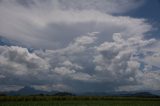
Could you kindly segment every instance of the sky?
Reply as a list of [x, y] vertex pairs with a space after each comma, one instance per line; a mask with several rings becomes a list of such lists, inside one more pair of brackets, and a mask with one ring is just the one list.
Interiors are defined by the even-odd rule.
[[122, 91], [135, 91], [160, 90], [160, 13], [158, 12], [160, 9], [160, 0], [0, 0], [0, 87], [2, 91], [17, 90], [26, 86], [30, 86], [40, 90], [50, 91], [59, 90], [57, 91], [80, 92], [99, 92]]

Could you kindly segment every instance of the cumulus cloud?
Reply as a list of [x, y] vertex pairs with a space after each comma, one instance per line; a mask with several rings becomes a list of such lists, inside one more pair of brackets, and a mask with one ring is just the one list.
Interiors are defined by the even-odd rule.
[[[88, 45], [92, 44], [96, 40], [96, 36], [97, 32], [92, 32], [94, 33], [89, 33], [80, 37], [77, 38], [72, 42], [65, 48], [57, 50], [45, 50], [47, 51], [36, 50], [31, 53], [25, 48], [14, 46], [9, 47], [7, 46], [0, 46], [0, 54], [1, 52], [0, 59], [1, 75], [1, 79], [0, 83], [5, 85], [6, 83], [6, 87], [11, 84], [14, 84], [20, 86], [31, 85], [35, 87], [45, 88], [43, 87], [46, 86], [46, 90], [48, 90], [56, 88], [63, 87], [71, 90], [72, 89], [71, 85], [70, 87], [64, 83], [68, 80], [69, 81], [73, 81], [74, 83], [77, 81], [90, 81], [91, 77], [89, 73], [85, 72], [83, 72], [83, 68], [78, 61], [81, 56], [81, 52], [82, 53], [88, 50]], [[75, 50], [75, 48], [84, 48], [79, 50]], [[59, 86], [59, 84], [64, 85], [66, 86]], [[66, 89], [60, 88], [64, 90]], [[45, 84], [47, 83], [48, 85]]]
[[142, 73], [144, 74], [140, 76], [141, 78], [139, 80], [140, 83], [135, 85], [126, 85], [118, 87], [118, 89], [116, 90], [121, 91], [137, 91], [142, 90], [140, 91], [147, 90], [159, 90], [160, 86], [159, 85], [160, 80], [159, 77], [159, 75], [160, 77], [159, 72], [144, 72], [146, 73]]
[[51, 85], [53, 84], [39, 85], [33, 85], [33, 87], [40, 90], [49, 91], [54, 91], [52, 90], [57, 91], [62, 91], [62, 92], [67, 91], [71, 91], [75, 90], [73, 89], [67, 85], [59, 83], [57, 84], [55, 84]]
[[[145, 68], [142, 69], [141, 66], [144, 63], [140, 62], [139, 55], [143, 53], [143, 49], [144, 49], [150, 45], [154, 44], [156, 42], [155, 39], [145, 40], [141, 39], [143, 38], [135, 37], [131, 37], [126, 40], [124, 40], [120, 34], [114, 34], [113, 37], [114, 42], [105, 42], [99, 46], [97, 47], [98, 55], [96, 56], [95, 57], [94, 61], [96, 65], [96, 70], [100, 77], [101, 79], [102, 77], [103, 81], [110, 81], [119, 84], [119, 89], [125, 88], [125, 91], [131, 83], [132, 87], [136, 85], [142, 84], [143, 88], [142, 86], [141, 89], [146, 88], [148, 87], [146, 87], [148, 83], [147, 79], [153, 83], [153, 84], [158, 85], [154, 83], [160, 82], [157, 74], [158, 73], [160, 72], [155, 73], [151, 71], [149, 72], [144, 72]], [[156, 76], [157, 80], [153, 79], [156, 77], [152, 78], [152, 74], [154, 76]], [[126, 85], [128, 86], [126, 87], [122, 88]], [[108, 76], [103, 76], [103, 75], [107, 75]], [[157, 88], [158, 90], [159, 88], [157, 87], [156, 85]]]
[[[1, 59], [0, 63], [1, 71], [1, 84], [6, 84], [6, 86], [14, 83], [15, 85], [20, 86], [30, 85], [36, 88], [50, 91], [56, 89], [64, 90], [69, 91], [89, 91], [93, 86], [95, 91], [99, 91], [108, 89], [117, 90], [125, 90], [130, 89], [130, 87], [142, 89], [152, 89], [150, 84], [151, 83], [156, 85], [153, 89], [159, 89], [159, 86], [156, 86], [159, 81], [159, 72], [148, 71], [147, 65], [143, 68], [141, 68], [142, 62], [140, 61], [139, 54], [142, 54], [147, 47], [155, 43], [155, 39], [145, 40], [139, 37], [131, 37], [126, 40], [120, 33], [114, 33], [112, 42], [105, 42], [99, 45], [96, 44], [97, 37], [99, 36], [97, 32], [93, 32], [82, 36], [77, 38], [66, 47], [61, 49], [55, 50], [48, 50], [44, 51], [40, 50], [35, 50], [32, 54], [25, 48], [13, 46], [9, 47], [5, 46], [1, 46], [0, 53], [1, 53], [0, 57]], [[83, 46], [83, 50], [79, 50], [75, 52], [75, 48], [79, 48]], [[84, 66], [84, 60], [87, 63]], [[82, 83], [83, 87], [79, 88]], [[91, 68], [93, 70], [87, 70]], [[19, 79], [21, 81], [15, 81]], [[107, 86], [104, 85], [107, 84]]]
[[152, 89], [156, 90], [160, 89], [159, 82], [160, 84], [159, 63], [159, 41], [152, 39], [146, 39], [145, 37], [148, 32], [152, 31], [153, 27], [144, 19], [134, 18], [126, 16], [119, 16], [122, 14], [137, 8], [145, 1], [129, 0], [124, 1], [114, 0], [103, 0], [100, 2], [96, 0], [50, 0], [43, 1], [39, 0], [2, 0], [0, 3], [0, 35], [9, 39], [18, 41], [25, 45], [29, 45], [35, 49], [30, 53], [27, 48], [16, 46], [0, 46], [0, 84], [3, 88], [5, 90], [17, 89], [27, 85], [32, 86], [38, 89], [48, 90], [75, 91], [98, 91], [121, 90], [135, 90]]
[[160, 63], [160, 56], [159, 52], [157, 53], [153, 54], [155, 55], [146, 56], [144, 60], [144, 61], [150, 65], [160, 67], [159, 65]]
[[[32, 79], [39, 79], [40, 76], [42, 79], [44, 71], [48, 70], [49, 68], [49, 64], [45, 60], [33, 53], [29, 53], [27, 49], [25, 48], [13, 46], [9, 47], [4, 46], [0, 46], [0, 66], [1, 70], [0, 72], [4, 77], [1, 81], [0, 80], [1, 84], [13, 84], [13, 82], [21, 85], [22, 83], [22, 86], [24, 82], [29, 80]], [[30, 82], [32, 82], [31, 80]], [[19, 81], [16, 81], [17, 80]], [[34, 84], [34, 81], [33, 82]]]

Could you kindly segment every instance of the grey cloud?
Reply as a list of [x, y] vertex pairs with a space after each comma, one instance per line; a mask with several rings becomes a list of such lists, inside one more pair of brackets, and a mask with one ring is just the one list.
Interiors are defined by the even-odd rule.
[[[138, 38], [134, 37], [128, 38], [126, 42], [126, 40], [124, 41], [123, 37], [118, 34], [114, 34], [113, 37], [114, 42], [106, 42], [97, 47], [97, 51], [99, 52], [99, 55], [95, 56], [94, 63], [95, 61], [97, 73], [99, 74], [100, 78], [104, 81], [111, 81], [118, 82], [117, 85], [120, 84], [119, 87], [121, 86], [130, 85], [131, 83], [132, 87], [134, 85], [138, 85], [142, 83], [142, 81], [146, 81], [145, 80], [147, 74], [153, 74], [153, 75], [155, 74], [151, 72], [149, 73], [143, 73], [143, 69], [140, 69], [140, 65], [143, 63], [136, 59], [138, 58], [134, 55], [142, 52], [138, 50], [144, 50], [147, 45], [151, 45], [156, 42], [155, 41], [154, 39], [146, 40], [142, 40], [141, 38], [137, 37]], [[146, 85], [143, 82], [143, 87], [144, 89]], [[153, 79], [149, 79], [152, 80], [154, 84], [154, 77]], [[141, 77], [145, 79], [141, 80], [140, 79], [142, 78]], [[123, 82], [123, 84], [120, 83]], [[103, 76], [106, 75], [108, 76]]]
[[[9, 47], [5, 46], [1, 46], [0, 51], [1, 55], [0, 56], [0, 65], [1, 69], [0, 73], [1, 75], [1, 79], [0, 83], [2, 84], [6, 84], [6, 86], [14, 83], [15, 85], [20, 86], [30, 85], [33, 86], [45, 86], [43, 85], [49, 86], [45, 84], [53, 85], [53, 89], [57, 87], [55, 86], [59, 86], [59, 84], [64, 85], [68, 88], [67, 82], [64, 81], [68, 80], [76, 84], [76, 81], [87, 81], [88, 83], [87, 78], [88, 80], [92, 77], [87, 73], [82, 71], [83, 67], [78, 63], [70, 56], [80, 54], [85, 51], [87, 50], [87, 46], [95, 42], [96, 36], [97, 32], [93, 32], [78, 38], [73, 41], [75, 42], [70, 43], [66, 48], [58, 50], [50, 50], [43, 52], [45, 51], [36, 50], [32, 53], [28, 52], [29, 51], [25, 48], [13, 46]], [[80, 48], [78, 47], [82, 47], [85, 49], [81, 50], [78, 50], [75, 52], [74, 48]], [[52, 87], [47, 89], [50, 90]], [[79, 58], [81, 57], [76, 57]]]
[[1, 85], [3, 84], [0, 85], [1, 91], [5, 91], [3, 92], [8, 91], [16, 91], [22, 88], [23, 88], [23, 86], [11, 85]]
[[[82, 4], [86, 4], [87, 3], [96, 5], [97, 0], [91, 1], [87, 0], [81, 1], [77, 1], [71, 0], [70, 2], [53, 0], [44, 1], [34, 0], [30, 0], [23, 4], [28, 4], [34, 5], [28, 8], [22, 6], [14, 0], [13, 1], [5, 0], [0, 5], [0, 11], [1, 15], [0, 20], [1, 25], [0, 26], [0, 34], [8, 38], [22, 42], [27, 45], [31, 45], [31, 46], [36, 48], [51, 49], [57, 49], [62, 48], [69, 44], [72, 40], [79, 36], [89, 32], [99, 32], [102, 34], [99, 38], [100, 43], [104, 42], [104, 39], [112, 40], [112, 33], [119, 32], [124, 33], [123, 35], [133, 36], [138, 35], [142, 36], [145, 33], [151, 30], [152, 26], [146, 23], [144, 19], [137, 19], [129, 17], [117, 17], [107, 13], [100, 11], [95, 10], [97, 9], [86, 9], [82, 10], [72, 9], [66, 9], [64, 10], [60, 8], [56, 7], [54, 9], [54, 5], [58, 5], [57, 1], [65, 5], [70, 5], [74, 4], [73, 9], [76, 5], [78, 6]], [[109, 4], [108, 2], [116, 6], [116, 10], [122, 10], [117, 8], [117, 3], [122, 4], [118, 1], [100, 1], [97, 7], [104, 7], [99, 5]], [[130, 1], [121, 3], [134, 4], [134, 0]], [[30, 3], [32, 1], [35, 3]], [[22, 1], [25, 2], [27, 1]], [[71, 7], [73, 6], [68, 6]], [[64, 38], [65, 35], [65, 40]]]
[[[152, 89], [149, 83], [155, 84], [159, 83], [159, 72], [144, 71], [151, 68], [144, 67], [144, 69], [139, 68], [142, 64], [136, 54], [141, 53], [138, 49], [139, 47], [143, 51], [155, 42], [155, 39], [145, 40], [141, 39], [143, 38], [133, 36], [124, 41], [125, 37], [124, 37], [117, 33], [113, 35], [113, 42], [105, 42], [99, 45], [95, 43], [98, 37], [97, 32], [92, 32], [77, 38], [66, 47], [61, 49], [55, 50], [48, 50], [44, 51], [38, 50], [33, 51], [33, 53], [29, 53], [26, 48], [16, 47], [15, 46], [9, 47], [5, 46], [1, 46], [0, 51], [0, 62], [1, 72], [0, 70], [1, 79], [0, 83], [7, 86], [13, 83], [18, 86], [30, 85], [40, 89], [47, 90], [51, 90], [58, 89], [70, 91], [90, 91], [91, 89], [95, 91], [118, 90], [126, 90], [133, 86], [138, 89]], [[159, 86], [155, 86], [153, 89], [159, 89]], [[80, 48], [83, 47], [83, 49], [77, 50], [74, 48]], [[83, 65], [83, 61], [85, 61], [86, 65]], [[91, 68], [93, 70], [87, 70]], [[149, 78], [151, 80], [145, 80]]]
[[44, 5], [48, 5], [52, 4], [54, 8], [58, 8], [64, 10], [68, 10], [72, 9], [77, 10], [94, 10], [103, 12], [112, 13], [123, 13], [133, 9], [137, 8], [143, 4], [144, 2], [144, 0], [139, 1], [135, 0], [128, 0], [124, 1], [114, 0], [101, 0], [101, 2], [100, 2], [97, 0], [91, 0], [93, 1], [87, 0], [79, 0], [81, 1], [73, 0], [47, 0], [45, 1], [41, 0], [43, 1], [37, 0], [22, 0], [24, 1], [18, 0], [14, 0], [16, 1], [20, 4], [24, 6], [31, 7], [32, 5], [38, 6], [36, 5], [40, 6], [44, 6], [40, 3], [44, 3]]
[[16, 0], [16, 2], [26, 7], [30, 7], [30, 5], [35, 5], [35, 4], [34, 0]]
[[[130, 90], [133, 86], [133, 90], [138, 89], [159, 89], [158, 83], [160, 82], [159, 71], [153, 69], [153, 66], [159, 66], [159, 42], [154, 39], [145, 39], [146, 33], [153, 30], [152, 24], [147, 23], [145, 19], [141, 19], [124, 16], [113, 16], [114, 13], [123, 13], [128, 11], [141, 5], [141, 1], [134, 0], [126, 1], [113, 0], [107, 1], [103, 0], [100, 2], [97, 0], [83, 0], [79, 1], [75, 0], [49, 0], [45, 1], [37, 0], [26, 0], [22, 1], [16, 0], [11, 1], [7, 0], [3, 0], [0, 4], [0, 13], [2, 14], [0, 17], [0, 34], [7, 38], [16, 40], [36, 48], [40, 48], [41, 49], [36, 49], [31, 53], [25, 48], [14, 46], [9, 47], [5, 46], [0, 46], [0, 84], [3, 85], [3, 89], [8, 88], [6, 90], [19, 88], [26, 85], [34, 86], [36, 88], [47, 90], [52, 90], [57, 89], [71, 91], [88, 91], [125, 90]], [[109, 5], [117, 8], [111, 8]], [[151, 51], [151, 55], [147, 53]], [[124, 6], [120, 4], [126, 4]], [[152, 84], [155, 86], [152, 88]], [[9, 85], [14, 85], [10, 87]]]
[[101, 2], [100, 2], [97, 0], [91, 0], [93, 1], [87, 0], [83, 0], [79, 1], [73, 0], [65, 1], [67, 0], [61, 0], [60, 3], [61, 6], [62, 4], [62, 8], [65, 9], [71, 9], [86, 10], [86, 9], [89, 10], [96, 10], [109, 13], [122, 13], [127, 11], [131, 9], [133, 9], [141, 5], [144, 1], [129, 0], [125, 1], [113, 0], [101, 0]]
[[[41, 77], [43, 80], [43, 75], [45, 72], [43, 71], [47, 71], [49, 69], [49, 65], [46, 61], [39, 57], [35, 54], [33, 53], [29, 53], [27, 49], [25, 48], [24, 48], [13, 46], [10, 47], [2, 46], [0, 48], [0, 65], [1, 69], [0, 73], [6, 77], [0, 81], [2, 85], [3, 84], [13, 84], [11, 83], [17, 84], [21, 84], [23, 85], [26, 81], [26, 83], [31, 82], [33, 82], [34, 84], [35, 79], [40, 79], [37, 77]], [[34, 81], [31, 81], [32, 80]]]

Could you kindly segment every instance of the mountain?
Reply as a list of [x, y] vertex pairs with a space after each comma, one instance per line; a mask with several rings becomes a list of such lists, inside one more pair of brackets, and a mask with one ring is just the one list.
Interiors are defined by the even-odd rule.
[[75, 94], [67, 92], [58, 92], [53, 95], [55, 96], [77, 96]]
[[150, 91], [151, 93], [156, 95], [160, 96], [160, 90], [156, 90], [154, 91]]
[[17, 91], [12, 91], [7, 93], [7, 95], [34, 95], [43, 94], [47, 94], [50, 92], [45, 91], [37, 90], [31, 87], [27, 86], [25, 86], [25, 87]]
[[121, 91], [117, 92], [88, 92], [80, 94], [78, 95], [83, 96], [117, 96], [132, 97], [160, 97], [160, 95], [150, 92], [146, 92], [136, 91], [129, 92], [127, 91]]
[[131, 94], [127, 94], [123, 96], [128, 96], [141, 97], [160, 97], [157, 95], [153, 94], [149, 92], [137, 92], [139, 93]]
[[123, 96], [127, 94], [133, 94], [137, 92], [132, 92], [122, 91], [114, 92], [116, 91], [113, 91], [109, 92], [86, 92], [79, 95], [88, 96]]
[[80, 96], [117, 96], [132, 97], [160, 97], [159, 92], [160, 94], [160, 91], [148, 91], [144, 92], [140, 91], [134, 91], [130, 92], [126, 91], [112, 92], [90, 92], [82, 93], [78, 93], [74, 94], [76, 93], [66, 92], [52, 91], [50, 92], [46, 91], [38, 90], [34, 88], [29, 86], [25, 86], [25, 87], [17, 91], [12, 91], [5, 93], [1, 92], [0, 94], [5, 95], [11, 95], [9, 96], [20, 95], [24, 96], [33, 95], [43, 95], [41, 96], [45, 95], [60, 96], [77, 96], [75, 95]]
[[37, 90], [31, 87], [27, 86], [25, 86], [25, 87], [17, 91], [11, 91], [6, 93], [0, 93], [4, 95], [5, 94], [5, 95], [14, 96], [18, 95], [22, 96], [37, 95], [43, 96], [44, 95], [48, 95], [52, 96], [50, 95], [55, 96], [75, 96], [75, 94], [67, 92], [52, 91], [50, 92], [45, 91]]
[[0, 96], [5, 96], [7, 95], [3, 92], [0, 92]]

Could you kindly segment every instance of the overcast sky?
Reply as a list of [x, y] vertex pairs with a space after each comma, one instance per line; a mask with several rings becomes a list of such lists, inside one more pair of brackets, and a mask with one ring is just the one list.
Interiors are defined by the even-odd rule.
[[[0, 0], [0, 60], [0, 87], [2, 91], [16, 90], [25, 86], [31, 86], [37, 89], [50, 91], [55, 90], [75, 92], [89, 92], [126, 91], [149, 90], [160, 90], [160, 13], [158, 12], [160, 9], [160, 0]], [[5, 38], [5, 44], [1, 45]], [[10, 42], [11, 46], [5, 46], [9, 44]]]

